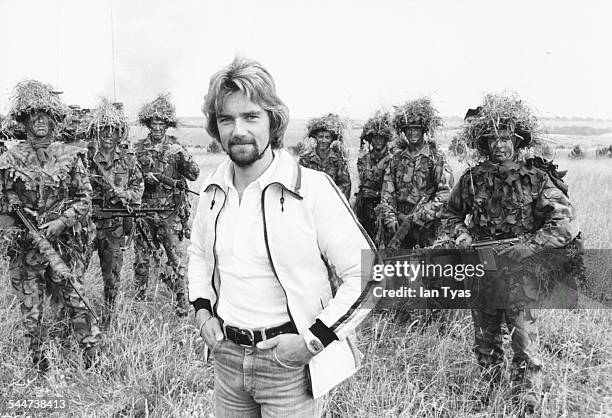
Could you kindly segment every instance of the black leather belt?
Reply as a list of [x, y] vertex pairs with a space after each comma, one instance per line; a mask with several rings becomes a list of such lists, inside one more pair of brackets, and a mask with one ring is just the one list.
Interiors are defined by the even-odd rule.
[[247, 329], [243, 329], [226, 324], [222, 319], [221, 322], [221, 326], [224, 334], [227, 339], [241, 346], [252, 347], [264, 340], [269, 339], [282, 334], [297, 334], [297, 330], [291, 322], [288, 322], [282, 325], [265, 329], [259, 329], [255, 330]]

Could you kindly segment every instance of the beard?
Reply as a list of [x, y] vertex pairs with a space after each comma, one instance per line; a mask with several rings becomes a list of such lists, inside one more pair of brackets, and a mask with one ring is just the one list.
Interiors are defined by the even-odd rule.
[[229, 141], [227, 153], [233, 163], [240, 167], [247, 167], [262, 158], [265, 151], [270, 143], [260, 152], [257, 142], [252, 138], [233, 138]]

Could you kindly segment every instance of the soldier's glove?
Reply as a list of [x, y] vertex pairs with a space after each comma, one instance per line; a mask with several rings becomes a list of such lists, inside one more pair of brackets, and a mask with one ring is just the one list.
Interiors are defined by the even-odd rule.
[[8, 205], [9, 212], [14, 212], [18, 209], [22, 209], [24, 207], [23, 206], [22, 202], [18, 199], [11, 199], [11, 200]]
[[395, 220], [388, 222], [386, 225], [387, 230], [392, 233], [394, 233], [398, 231], [399, 225], [397, 220]]
[[62, 219], [58, 218], [58, 219], [42, 224], [39, 228], [44, 235], [48, 238], [57, 238], [61, 234], [64, 229], [66, 225]]
[[467, 248], [471, 245], [473, 240], [471, 235], [470, 234], [466, 232], [462, 232], [455, 240], [455, 245], [459, 248]]
[[516, 244], [502, 250], [499, 254], [507, 257], [514, 261], [519, 262], [519, 263], [530, 257], [535, 254], [535, 250], [527, 244], [523, 242], [520, 242]]

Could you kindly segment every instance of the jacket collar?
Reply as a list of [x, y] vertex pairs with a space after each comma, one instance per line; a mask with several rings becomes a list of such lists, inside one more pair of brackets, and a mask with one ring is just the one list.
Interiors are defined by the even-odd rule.
[[107, 165], [111, 164], [116, 160], [120, 159], [120, 155], [118, 150], [116, 146], [110, 154], [108, 160], [106, 159], [102, 153], [98, 150], [97, 149], [96, 153], [93, 158], [95, 162], [99, 164], [103, 163]]
[[425, 142], [424, 145], [416, 154], [412, 155], [408, 149], [407, 147], [402, 153], [402, 157], [403, 156], [411, 158], [415, 158], [421, 156], [430, 157], [432, 153], [430, 148], [431, 146], [429, 142]]
[[[301, 180], [301, 168], [292, 156], [288, 152], [283, 149], [274, 150], [275, 153], [276, 165], [272, 172], [266, 174], [263, 179], [258, 179], [261, 183], [262, 190], [271, 184], [277, 183], [285, 189], [300, 198]], [[232, 163], [228, 157], [220, 164], [208, 178], [202, 186], [205, 193], [215, 186], [222, 189], [223, 191], [227, 190], [228, 186], [226, 179], [226, 173]]]

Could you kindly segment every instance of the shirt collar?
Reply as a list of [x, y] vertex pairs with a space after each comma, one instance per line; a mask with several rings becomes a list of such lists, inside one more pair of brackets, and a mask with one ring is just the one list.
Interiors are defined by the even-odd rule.
[[416, 154], [412, 155], [408, 149], [408, 148], [405, 149], [403, 153], [406, 156], [413, 158], [420, 156], [430, 157], [431, 156], [430, 145], [427, 141], [424, 145]]
[[106, 159], [104, 155], [98, 150], [94, 156], [94, 161], [97, 163], [103, 163], [108, 164], [119, 158], [119, 153], [118, 155], [117, 147], [115, 147], [110, 155], [108, 159]]

